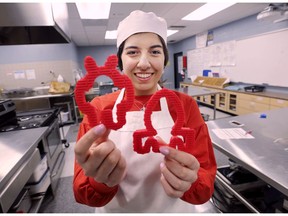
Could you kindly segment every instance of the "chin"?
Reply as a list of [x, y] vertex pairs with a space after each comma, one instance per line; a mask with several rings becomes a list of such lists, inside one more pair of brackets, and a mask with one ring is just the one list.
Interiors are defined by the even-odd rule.
[[155, 85], [143, 85], [141, 84], [139, 85], [135, 88], [136, 92], [137, 92], [142, 95], [147, 95], [152, 94], [154, 93], [154, 89], [158, 90], [157, 89], [157, 85], [155, 88]]

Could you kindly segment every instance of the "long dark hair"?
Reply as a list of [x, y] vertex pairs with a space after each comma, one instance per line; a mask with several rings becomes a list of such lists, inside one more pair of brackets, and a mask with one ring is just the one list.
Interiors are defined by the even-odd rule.
[[[122, 43], [119, 47], [117, 52], [118, 62], [118, 66], [121, 71], [123, 70], [123, 65], [121, 56], [123, 52], [125, 43], [126, 40], [122, 42]], [[164, 67], [166, 66], [169, 60], [169, 56], [168, 49], [163, 39], [158, 35], [159, 38], [163, 47], [164, 53]]]

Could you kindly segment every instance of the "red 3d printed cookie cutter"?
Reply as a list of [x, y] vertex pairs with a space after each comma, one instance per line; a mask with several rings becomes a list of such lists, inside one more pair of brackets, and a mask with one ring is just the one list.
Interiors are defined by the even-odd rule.
[[103, 124], [108, 128], [116, 130], [122, 127], [126, 122], [126, 112], [132, 107], [134, 100], [134, 91], [132, 83], [130, 79], [124, 74], [122, 75], [116, 68], [118, 61], [117, 55], [112, 55], [107, 58], [104, 66], [98, 66], [92, 57], [87, 56], [84, 61], [84, 65], [87, 71], [86, 75], [81, 79], [77, 82], [74, 93], [75, 93], [75, 99], [80, 111], [87, 115], [90, 126], [92, 127], [96, 126], [98, 122], [96, 113], [97, 109], [88, 102], [86, 101], [85, 92], [89, 91], [93, 87], [94, 81], [98, 76], [104, 75], [109, 77], [113, 80], [114, 86], [120, 88], [125, 88], [125, 93], [126, 97], [117, 105], [117, 112], [116, 110], [117, 118], [116, 124], [113, 120], [112, 110], [108, 109], [102, 110], [100, 119]]
[[[157, 103], [162, 97], [166, 97], [169, 104], [173, 104], [176, 108], [177, 114], [177, 118], [173, 127], [171, 131], [172, 137], [170, 138], [170, 142], [168, 146], [188, 153], [192, 153], [192, 148], [195, 142], [195, 130], [186, 127], [182, 127], [184, 123], [184, 112], [183, 107], [180, 100], [176, 94], [172, 91], [167, 89], [161, 89], [154, 94], [150, 99], [145, 110], [144, 117], [144, 122], [146, 129], [136, 130], [133, 134], [133, 141], [134, 151], [141, 154], [149, 153], [151, 148], [153, 152], [159, 152], [159, 148], [162, 144], [157, 141], [158, 140], [153, 137], [158, 134], [152, 125], [151, 119], [151, 115], [154, 108]], [[147, 138], [143, 146], [142, 143], [142, 139]], [[180, 135], [183, 139], [179, 138]]]

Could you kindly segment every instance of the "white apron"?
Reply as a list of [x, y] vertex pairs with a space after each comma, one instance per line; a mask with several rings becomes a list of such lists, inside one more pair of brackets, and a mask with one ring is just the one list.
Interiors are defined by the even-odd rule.
[[[142, 155], [133, 151], [133, 132], [136, 130], [145, 128], [143, 119], [144, 115], [144, 111], [134, 111], [126, 113], [126, 123], [122, 128], [117, 131], [111, 130], [109, 137], [119, 149], [126, 160], [127, 166], [127, 172], [126, 176], [120, 184], [118, 191], [114, 198], [105, 206], [100, 208], [96, 208], [96, 212], [105, 212], [109, 213], [113, 212], [117, 213], [126, 212], [132, 212], [136, 213], [145, 212], [150, 212], [154, 213], [161, 212], [195, 212], [195, 206], [186, 202], [185, 202], [178, 198], [172, 198], [166, 195], [160, 181], [160, 163], [163, 161], [164, 157], [161, 153], [155, 153], [151, 150], [149, 153]], [[172, 135], [170, 133], [174, 122], [169, 112], [166, 100], [166, 98], [161, 98], [160, 101], [161, 107], [161, 111], [153, 112], [151, 120], [153, 126], [157, 131], [159, 136], [168, 143]], [[120, 103], [124, 94], [124, 89], [122, 89], [116, 101], [113, 111], [113, 116], [116, 120], [116, 104]]]

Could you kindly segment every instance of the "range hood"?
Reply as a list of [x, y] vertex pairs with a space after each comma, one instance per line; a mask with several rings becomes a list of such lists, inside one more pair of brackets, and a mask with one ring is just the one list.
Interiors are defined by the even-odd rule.
[[10, 45], [33, 44], [44, 44], [63, 43], [67, 43], [71, 42], [71, 38], [69, 30], [68, 15], [67, 3], [0, 3], [0, 45]]

